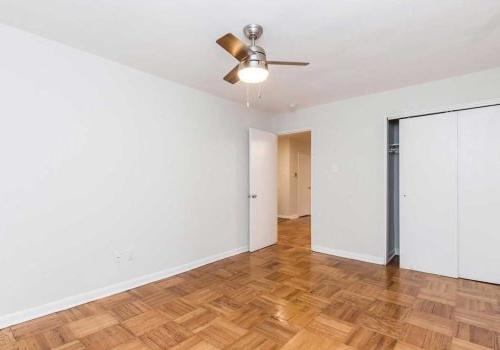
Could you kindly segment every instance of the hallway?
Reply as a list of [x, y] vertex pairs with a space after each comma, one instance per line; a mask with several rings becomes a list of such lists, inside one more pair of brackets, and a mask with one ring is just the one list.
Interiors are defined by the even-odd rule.
[[297, 219], [287, 220], [281, 220], [278, 224], [278, 244], [280, 245], [303, 248], [310, 250], [311, 246], [311, 216], [305, 216]]

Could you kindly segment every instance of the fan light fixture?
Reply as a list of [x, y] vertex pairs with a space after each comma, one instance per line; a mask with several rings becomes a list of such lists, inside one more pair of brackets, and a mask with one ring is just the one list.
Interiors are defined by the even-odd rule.
[[266, 63], [261, 61], [250, 60], [240, 63], [238, 71], [238, 79], [245, 83], [255, 84], [263, 82], [267, 79], [269, 74]]
[[250, 45], [245, 43], [229, 32], [215, 41], [219, 45], [240, 63], [222, 78], [230, 84], [238, 83], [240, 80], [245, 83], [255, 84], [263, 82], [267, 79], [269, 74], [268, 69], [268, 65], [294, 66], [306, 66], [310, 63], [304, 62], [276, 61], [267, 60], [264, 48], [256, 45], [256, 40], [260, 38], [263, 32], [262, 26], [255, 24], [249, 24], [243, 28], [244, 35], [251, 41]]

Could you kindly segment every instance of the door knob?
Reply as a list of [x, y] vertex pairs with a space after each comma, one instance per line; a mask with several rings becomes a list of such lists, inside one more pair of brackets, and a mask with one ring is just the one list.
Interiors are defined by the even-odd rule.
[[254, 199], [258, 197], [257, 196], [256, 194], [253, 194], [249, 195], [249, 199], [250, 198]]

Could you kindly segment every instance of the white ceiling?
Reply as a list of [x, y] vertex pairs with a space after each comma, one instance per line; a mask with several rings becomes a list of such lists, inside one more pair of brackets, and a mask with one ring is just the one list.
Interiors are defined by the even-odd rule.
[[255, 107], [272, 111], [287, 111], [290, 104], [296, 104], [298, 108], [500, 66], [500, 1], [495, 0], [270, 0], [43, 0], [0, 0], [0, 21], [63, 43], [243, 104], [245, 100], [245, 85], [232, 86], [221, 79], [237, 62], [215, 43], [216, 39], [229, 31], [242, 38], [242, 26], [254, 22], [264, 25], [264, 35], [258, 43], [267, 50], [269, 60], [304, 60], [312, 63], [306, 68], [271, 66], [269, 80], [264, 84], [262, 100], [256, 100], [255, 91], [250, 90]]

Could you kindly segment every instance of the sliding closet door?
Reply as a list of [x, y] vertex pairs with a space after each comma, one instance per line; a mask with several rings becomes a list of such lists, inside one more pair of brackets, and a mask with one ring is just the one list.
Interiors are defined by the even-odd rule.
[[460, 277], [500, 284], [500, 107], [496, 106], [459, 112], [459, 253], [459, 273]]
[[447, 276], [456, 277], [457, 273], [457, 117], [456, 112], [436, 115], [405, 119], [400, 121], [400, 227], [400, 266], [404, 268]]

